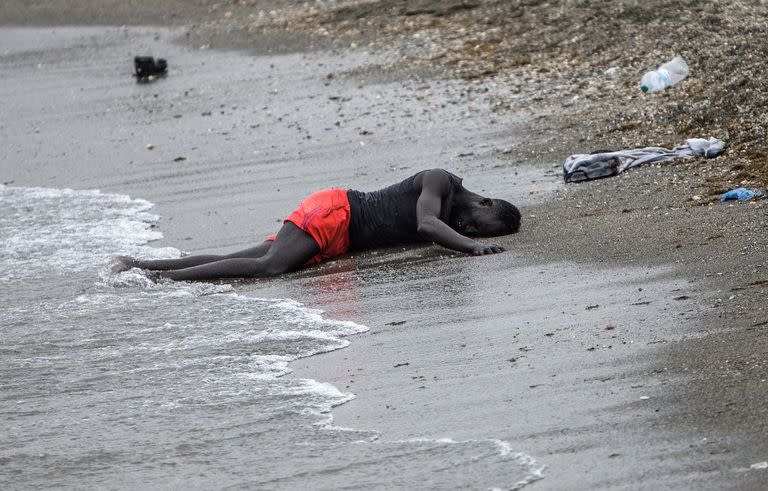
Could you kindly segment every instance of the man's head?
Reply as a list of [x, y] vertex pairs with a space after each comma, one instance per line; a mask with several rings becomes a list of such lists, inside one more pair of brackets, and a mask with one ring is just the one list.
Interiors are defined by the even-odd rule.
[[450, 227], [463, 235], [475, 237], [489, 237], [505, 235], [515, 233], [519, 230], [521, 219], [521, 214], [515, 206], [504, 200], [479, 197], [475, 195], [461, 204], [457, 203], [452, 212], [450, 220]]

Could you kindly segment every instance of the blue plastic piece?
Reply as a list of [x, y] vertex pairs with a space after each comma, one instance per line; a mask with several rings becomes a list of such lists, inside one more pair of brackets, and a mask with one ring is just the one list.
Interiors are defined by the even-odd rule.
[[741, 202], [749, 200], [756, 197], [762, 197], [763, 193], [754, 191], [747, 188], [741, 187], [729, 191], [721, 195], [720, 200], [725, 201], [735, 199]]

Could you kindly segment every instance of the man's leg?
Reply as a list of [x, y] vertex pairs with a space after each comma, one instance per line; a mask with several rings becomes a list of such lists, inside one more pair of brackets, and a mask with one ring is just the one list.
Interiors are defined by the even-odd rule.
[[[314, 239], [308, 234], [291, 222], [286, 222], [278, 233], [275, 240], [269, 246], [265, 254], [259, 257], [233, 257], [221, 256], [217, 260], [196, 264], [182, 269], [164, 270], [149, 268], [159, 272], [159, 276], [176, 280], [206, 280], [226, 278], [260, 277], [273, 276], [298, 269], [308, 260], [319, 252], [320, 248]], [[248, 250], [255, 254], [259, 252], [253, 248]], [[182, 261], [186, 258], [171, 261]]]
[[148, 260], [141, 260], [126, 256], [116, 256], [112, 258], [113, 272], [116, 273], [129, 269], [133, 267], [158, 271], [163, 270], [169, 270], [182, 269], [190, 267], [231, 258], [256, 258], [261, 257], [267, 253], [273, 241], [265, 241], [257, 246], [246, 249], [225, 255], [195, 255], [174, 259]]

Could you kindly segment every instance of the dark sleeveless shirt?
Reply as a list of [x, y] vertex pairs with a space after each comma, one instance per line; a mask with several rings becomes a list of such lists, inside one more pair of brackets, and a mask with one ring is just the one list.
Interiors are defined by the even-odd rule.
[[[417, 232], [416, 204], [421, 192], [414, 189], [414, 180], [425, 170], [400, 182], [377, 191], [367, 192], [352, 190], [347, 191], [351, 214], [349, 231], [351, 246], [351, 250], [363, 250], [373, 248], [415, 243], [425, 241]], [[442, 199], [439, 219], [448, 224], [455, 193], [461, 189], [462, 179], [448, 172], [451, 180], [450, 192]]]

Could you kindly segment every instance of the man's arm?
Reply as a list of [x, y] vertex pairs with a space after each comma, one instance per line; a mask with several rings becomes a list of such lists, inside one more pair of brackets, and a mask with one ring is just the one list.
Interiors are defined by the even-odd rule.
[[425, 239], [450, 249], [475, 255], [491, 254], [504, 251], [502, 247], [494, 245], [483, 245], [470, 238], [460, 234], [439, 219], [442, 198], [450, 192], [451, 181], [447, 173], [439, 169], [435, 169], [426, 172], [423, 176], [421, 193], [416, 205], [417, 223], [417, 232]]

